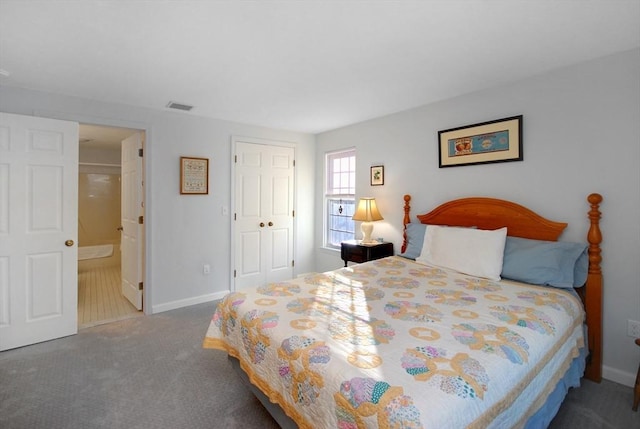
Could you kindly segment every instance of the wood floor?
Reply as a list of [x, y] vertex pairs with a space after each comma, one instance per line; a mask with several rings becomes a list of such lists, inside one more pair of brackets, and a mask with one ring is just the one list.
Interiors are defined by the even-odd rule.
[[95, 264], [79, 264], [78, 281], [78, 325], [79, 329], [85, 328], [128, 318], [142, 316], [143, 312], [136, 309], [121, 293], [120, 265], [103, 265]]

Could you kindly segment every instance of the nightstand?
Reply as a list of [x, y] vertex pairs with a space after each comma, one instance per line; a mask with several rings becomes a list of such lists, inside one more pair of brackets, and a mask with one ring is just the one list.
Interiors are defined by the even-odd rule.
[[394, 254], [393, 243], [387, 242], [367, 244], [363, 244], [358, 240], [349, 240], [341, 243], [341, 259], [345, 261], [345, 268], [348, 261], [359, 263], [365, 262], [391, 256]]

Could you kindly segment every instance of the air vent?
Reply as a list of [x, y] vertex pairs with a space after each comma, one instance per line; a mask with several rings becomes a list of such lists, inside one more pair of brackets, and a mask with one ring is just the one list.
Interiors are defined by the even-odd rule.
[[184, 104], [171, 101], [171, 102], [168, 103], [166, 107], [173, 109], [181, 110], [184, 111], [188, 111], [192, 110], [194, 106]]

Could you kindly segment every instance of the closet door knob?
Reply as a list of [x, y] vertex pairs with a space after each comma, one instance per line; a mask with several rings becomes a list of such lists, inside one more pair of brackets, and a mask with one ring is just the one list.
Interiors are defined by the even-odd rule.
[[262, 222], [258, 225], [261, 227], [264, 227], [265, 226], [264, 222]]
[[117, 231], [123, 231], [123, 227], [121, 226], [117, 228]]
[[268, 224], [268, 226], [273, 226], [274, 225], [273, 222], [270, 221]]
[[74, 245], [74, 241], [72, 240], [66, 240], [65, 242], [65, 246], [70, 247]]

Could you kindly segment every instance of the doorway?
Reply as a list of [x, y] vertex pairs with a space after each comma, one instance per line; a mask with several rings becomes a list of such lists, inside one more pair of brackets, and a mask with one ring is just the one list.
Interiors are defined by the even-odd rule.
[[[137, 134], [144, 136], [144, 132], [132, 129], [80, 124], [79, 129], [78, 206], [78, 325], [79, 329], [144, 315], [140, 301], [139, 309], [124, 296], [123, 283], [123, 209], [129, 205], [131, 201], [124, 201], [129, 191], [123, 189], [123, 176], [122, 163], [123, 157], [122, 142]], [[127, 248], [125, 262], [126, 271], [130, 270], [131, 260], [141, 260], [144, 256], [143, 252], [133, 258], [130, 255], [131, 250]]]

